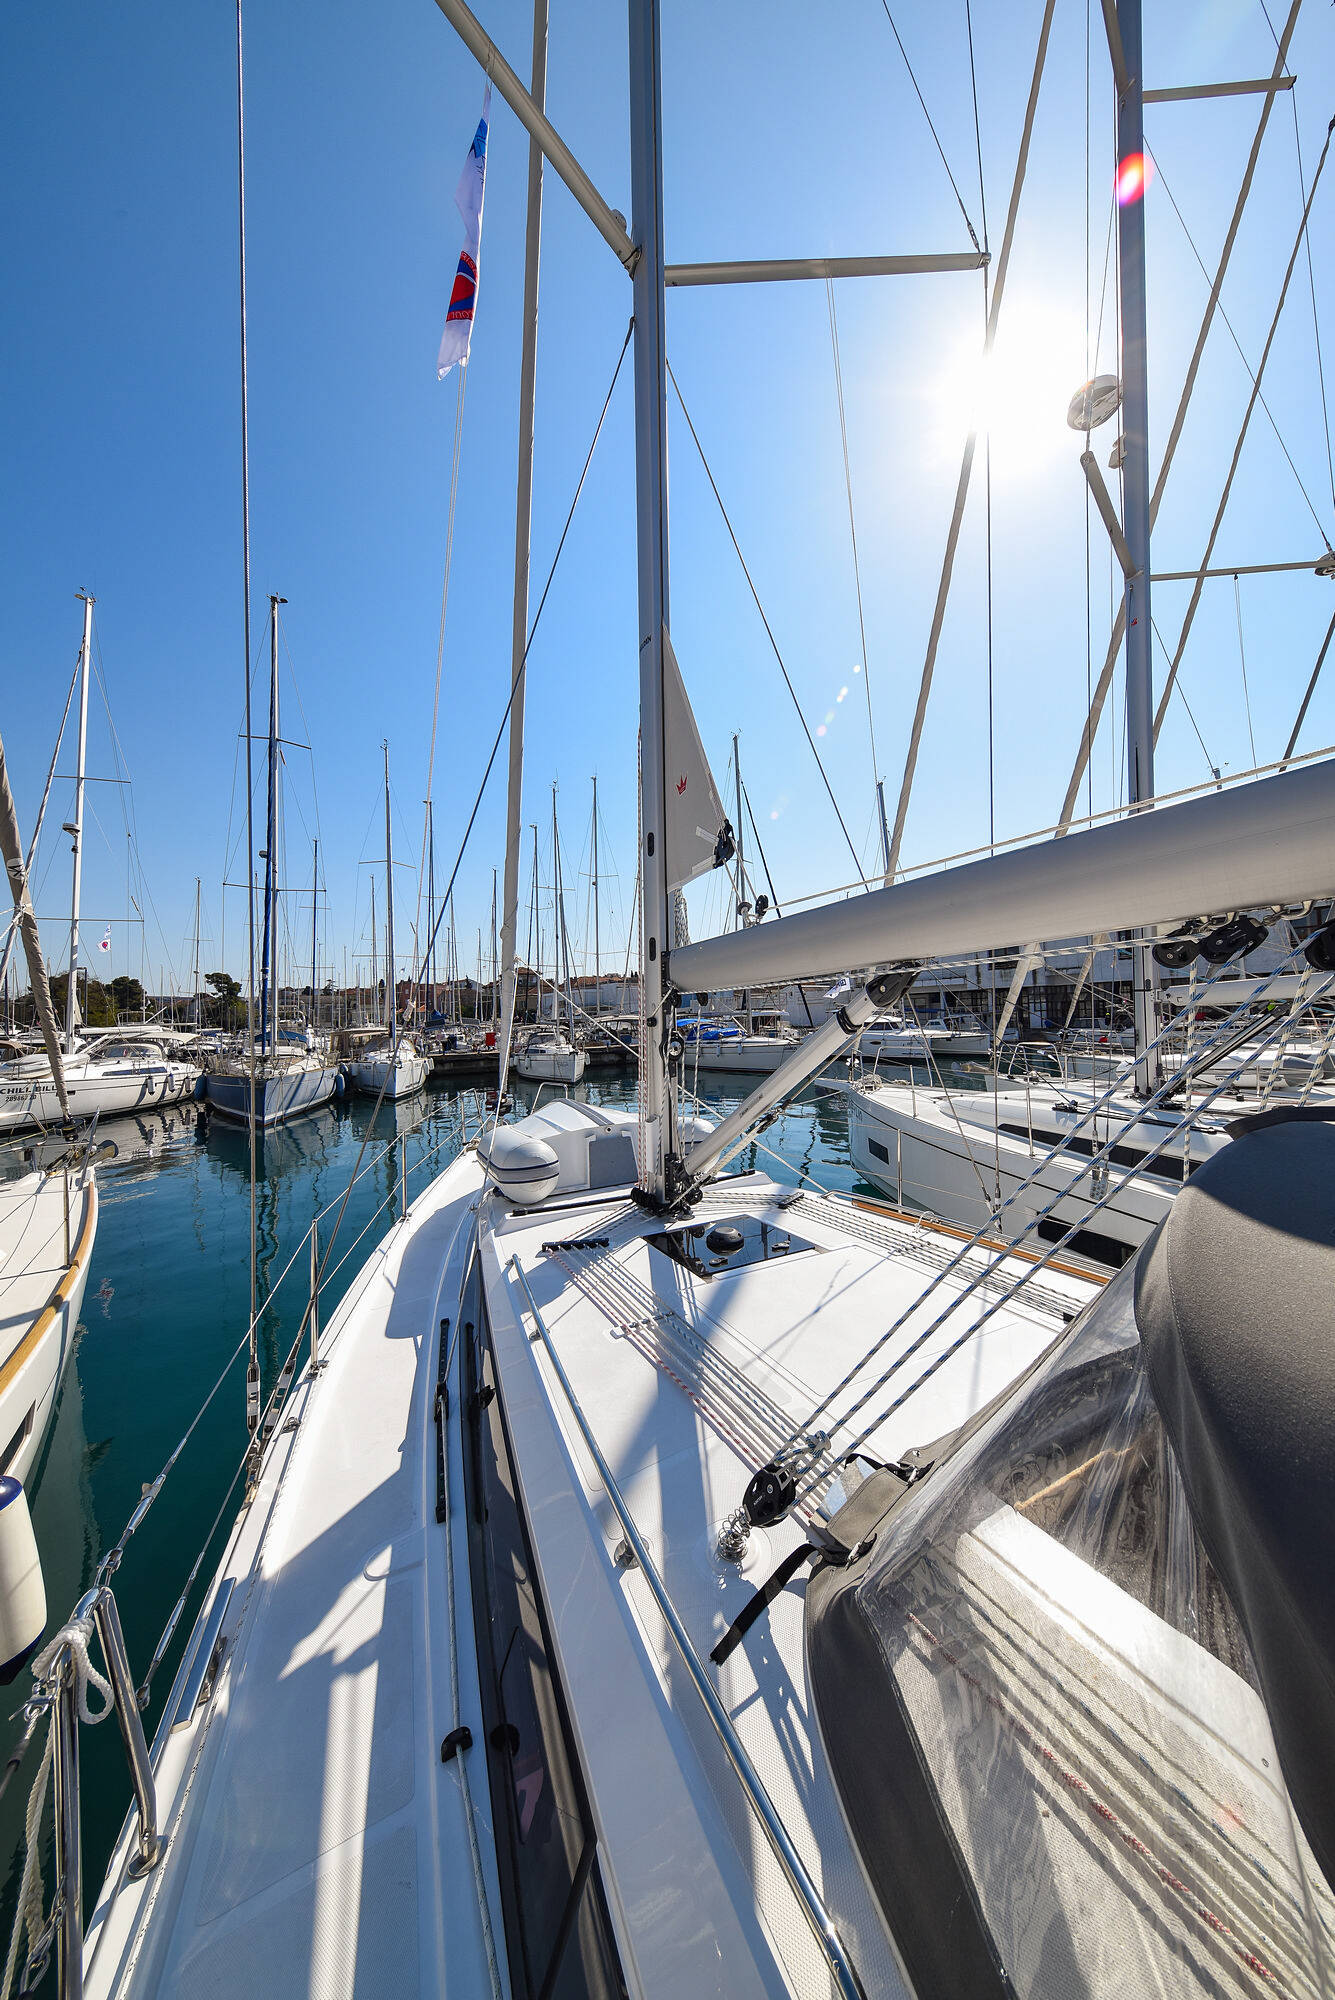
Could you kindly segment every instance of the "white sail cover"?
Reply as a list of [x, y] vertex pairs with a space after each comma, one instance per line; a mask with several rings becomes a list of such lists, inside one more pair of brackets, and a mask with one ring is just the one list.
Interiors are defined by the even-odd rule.
[[733, 851], [729, 825], [705, 754], [668, 632], [663, 628], [663, 691], [665, 780], [665, 852], [668, 890], [677, 889], [727, 860]]
[[1235, 910], [1325, 900], [1335, 893], [1335, 758], [1325, 761], [959, 867], [672, 950], [671, 977], [683, 991], [775, 983], [870, 965], [1006, 947], [1018, 939], [1065, 939]]

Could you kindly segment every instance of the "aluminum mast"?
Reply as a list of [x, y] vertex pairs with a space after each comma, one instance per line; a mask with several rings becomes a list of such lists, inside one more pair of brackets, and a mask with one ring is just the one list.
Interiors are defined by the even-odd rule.
[[63, 828], [71, 835], [73, 852], [69, 964], [65, 1016], [66, 1051], [72, 1051], [78, 1012], [77, 993], [86, 749], [94, 597], [81, 592], [84, 605], [84, 622], [80, 661], [80, 681], [74, 819]]
[[[501, 954], [503, 989], [498, 1100], [505, 1094], [515, 1015], [515, 963], [522, 804], [525, 687], [524, 667], [527, 644], [528, 596], [536, 378], [536, 352], [543, 182], [543, 151], [536, 137], [531, 137], [529, 146], [523, 306], [512, 630], [512, 688], [510, 712], [506, 844], [502, 903]], [[547, 0], [534, 0], [531, 96], [540, 112], [545, 102], [548, 23]]]
[[[1132, 809], [1153, 800], [1153, 713], [1150, 578], [1150, 481], [1149, 474], [1144, 201], [1143, 74], [1140, 0], [1117, 0], [1116, 17], [1123, 60], [1117, 95], [1117, 149], [1118, 261], [1121, 305], [1122, 467], [1123, 531], [1132, 566], [1125, 579], [1125, 650], [1128, 801]], [[1158, 1084], [1158, 1057], [1145, 1053], [1155, 1038], [1153, 961], [1143, 946], [1132, 952], [1137, 1093], [1148, 1096]]]
[[384, 757], [386, 853], [386, 999], [391, 1053], [397, 1048], [397, 1016], [394, 965], [392, 833], [387, 740], [382, 745]]
[[660, 31], [659, 0], [630, 0], [629, 56], [632, 204], [635, 414], [639, 629], [642, 946], [640, 970], [646, 1045], [640, 1052], [640, 1089], [645, 1127], [645, 1155], [640, 1162], [640, 1187], [656, 1202], [664, 1198], [676, 1149], [675, 1117], [665, 1058], [671, 1024], [665, 1003], [662, 953], [670, 942], [665, 827], [664, 637], [669, 618], [667, 519], [667, 438], [662, 188]]

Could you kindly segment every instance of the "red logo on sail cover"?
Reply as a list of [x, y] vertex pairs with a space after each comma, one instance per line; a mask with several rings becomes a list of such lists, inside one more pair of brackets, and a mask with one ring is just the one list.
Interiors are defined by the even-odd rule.
[[683, 794], [687, 787], [688, 780], [686, 776], [682, 776], [677, 782], [676, 789], [679, 796]]

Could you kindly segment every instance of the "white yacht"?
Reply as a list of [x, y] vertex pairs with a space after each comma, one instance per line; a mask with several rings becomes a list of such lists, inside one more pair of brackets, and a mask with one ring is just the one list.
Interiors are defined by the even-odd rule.
[[1225, 1105], [1213, 1117], [1190, 1120], [1170, 1106], [1147, 1112], [1129, 1095], [1111, 1096], [1098, 1113], [1090, 1114], [1099, 1094], [1088, 1086], [1043, 1084], [982, 1091], [923, 1088], [865, 1075], [847, 1086], [851, 1162], [862, 1176], [903, 1205], [972, 1230], [987, 1227], [1002, 1202], [1013, 1202], [1014, 1227], [1032, 1229], [1039, 1241], [1060, 1242], [1096, 1198], [1108, 1192], [1112, 1169], [1135, 1168], [1127, 1178], [1117, 1173], [1115, 1190], [1100, 1211], [1097, 1226], [1083, 1227], [1070, 1249], [1105, 1269], [1119, 1268], [1164, 1218], [1186, 1175], [1228, 1140]]
[[896, 1015], [875, 1023], [863, 1030], [857, 1045], [857, 1054], [865, 1064], [894, 1063], [927, 1063], [947, 1055], [946, 1043], [952, 1039], [949, 1030], [925, 1023], [909, 1022]]
[[770, 1074], [790, 1056], [801, 1038], [786, 1026], [777, 1026], [771, 1031], [758, 1032], [731, 1017], [721, 1018], [694, 1018], [681, 1024], [686, 1074], [692, 1080], [696, 1073], [727, 1072], [741, 1074]]
[[363, 1093], [391, 1101], [409, 1097], [422, 1090], [431, 1071], [431, 1059], [419, 1051], [414, 1040], [408, 1036], [399, 1036], [393, 1044], [379, 1048], [373, 1047], [362, 1050], [345, 1064], [347, 1076], [353, 1088]]
[[[1329, 1197], [1335, 1134], [1319, 1121], [1257, 1129], [1206, 1160], [1137, 1264], [1103, 1284], [1053, 1254], [727, 1168], [783, 1100], [907, 994], [921, 960], [1331, 894], [1335, 767], [1330, 761], [695, 943], [669, 943], [673, 892], [726, 857], [721, 813], [667, 629], [666, 380], [657, 0], [630, 7], [631, 226], [604, 204], [462, 0], [439, 2], [532, 135], [523, 381], [533, 383], [541, 144], [632, 272], [637, 412], [643, 1046], [636, 1113], [557, 1101], [512, 1126], [486, 1125], [395, 1224], [317, 1339], [318, 1270], [312, 1282], [310, 1351], [263, 1443], [148, 1752], [106, 1568], [79, 1609], [103, 1634], [137, 1795], [83, 1932], [78, 1859], [78, 1625], [42, 1655], [35, 1713], [57, 1746], [51, 1926], [30, 1921], [27, 1987], [55, 1945], [57, 1988], [102, 2000], [221, 1994], [676, 2000], [1098, 2000], [1324, 1992], [1335, 1931], [1335, 1649], [1322, 1518], [1335, 1477]], [[712, 1132], [682, 1115], [674, 994], [742, 989], [887, 963]], [[1120, 0], [1121, 116], [1140, 106], [1139, 10]], [[505, 912], [511, 926], [523, 760], [512, 757]], [[486, 117], [461, 184], [480, 215]], [[502, 950], [512, 1018], [514, 944]]]
[[255, 1005], [253, 1045], [241, 1036], [215, 1058], [204, 1078], [204, 1097], [211, 1110], [224, 1118], [268, 1129], [308, 1113], [330, 1102], [344, 1087], [341, 1067], [307, 1023], [285, 1023], [279, 1018], [277, 853], [279, 840], [279, 644], [278, 605], [286, 600], [270, 595], [270, 667], [266, 837], [264, 851], [262, 958]]
[[[28, 1169], [0, 1182], [0, 1514], [16, 1496], [10, 1482], [25, 1482], [37, 1462], [48, 1431], [62, 1376], [72, 1351], [96, 1236], [98, 1197], [92, 1149], [85, 1134], [80, 1144], [57, 1142], [31, 1149]], [[66, 1130], [72, 1125], [72, 1105], [59, 1102], [64, 1086], [64, 1065], [3, 750], [0, 743], [0, 854], [13, 896], [16, 923], [47, 1050], [46, 1065], [56, 1097], [55, 1119]], [[8, 1559], [0, 1586], [0, 1625], [4, 1618], [4, 1601], [23, 1586], [2, 1528], [0, 1542]], [[92, 599], [85, 599], [82, 666], [85, 677], [91, 644]], [[0, 1646], [0, 1661], [11, 1668], [22, 1647]]]
[[[160, 1108], [180, 1102], [195, 1094], [202, 1073], [193, 1064], [139, 1039], [127, 1043], [112, 1037], [91, 1054], [76, 1052], [64, 1058], [64, 1076], [70, 1115], [79, 1120]], [[46, 1055], [26, 1054], [0, 1064], [0, 1132], [58, 1126], [62, 1117], [58, 1088]]]
[[61, 1160], [0, 1182], [0, 1475], [26, 1482], [43, 1445], [78, 1322], [96, 1235], [98, 1199], [94, 1164], [86, 1146], [71, 1161]]
[[586, 1062], [584, 1050], [573, 1043], [560, 1026], [540, 1026], [521, 1034], [512, 1059], [512, 1066], [518, 1077], [535, 1082], [551, 1082], [574, 1085], [584, 1077]]
[[415, 1040], [399, 1033], [396, 997], [397, 982], [394, 937], [394, 914], [393, 851], [388, 750], [384, 745], [385, 784], [386, 890], [386, 1008], [389, 1022], [383, 1044], [361, 1048], [345, 1065], [346, 1075], [354, 1090], [392, 1101], [414, 1095], [424, 1087], [432, 1067], [431, 1059], [420, 1050]]

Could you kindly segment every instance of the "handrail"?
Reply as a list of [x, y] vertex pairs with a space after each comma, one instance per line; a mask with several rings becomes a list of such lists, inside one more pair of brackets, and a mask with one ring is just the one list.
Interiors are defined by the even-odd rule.
[[[83, 1673], [87, 1663], [79, 1630], [91, 1624], [100, 1638], [114, 1708], [134, 1789], [137, 1819], [137, 1842], [126, 1873], [134, 1880], [152, 1871], [165, 1847], [158, 1830], [155, 1782], [114, 1595], [106, 1585], [89, 1590], [77, 1603], [72, 1619], [25, 1707], [30, 1720], [46, 1711], [53, 1740], [55, 1891], [49, 1920], [31, 1948], [23, 1987], [31, 1991], [43, 1975], [54, 1945], [58, 2000], [81, 2000], [83, 1988], [83, 1943], [81, 1816], [78, 1731]], [[24, 1923], [22, 1907], [15, 1915], [16, 1927]]]
[[511, 1256], [509, 1268], [518, 1279], [548, 1357], [631, 1550], [641, 1570], [755, 1816], [799, 1902], [837, 1988], [845, 2000], [865, 2000], [862, 1987], [829, 1912], [749, 1756], [679, 1616], [591, 1430], [535, 1302], [517, 1256]]

